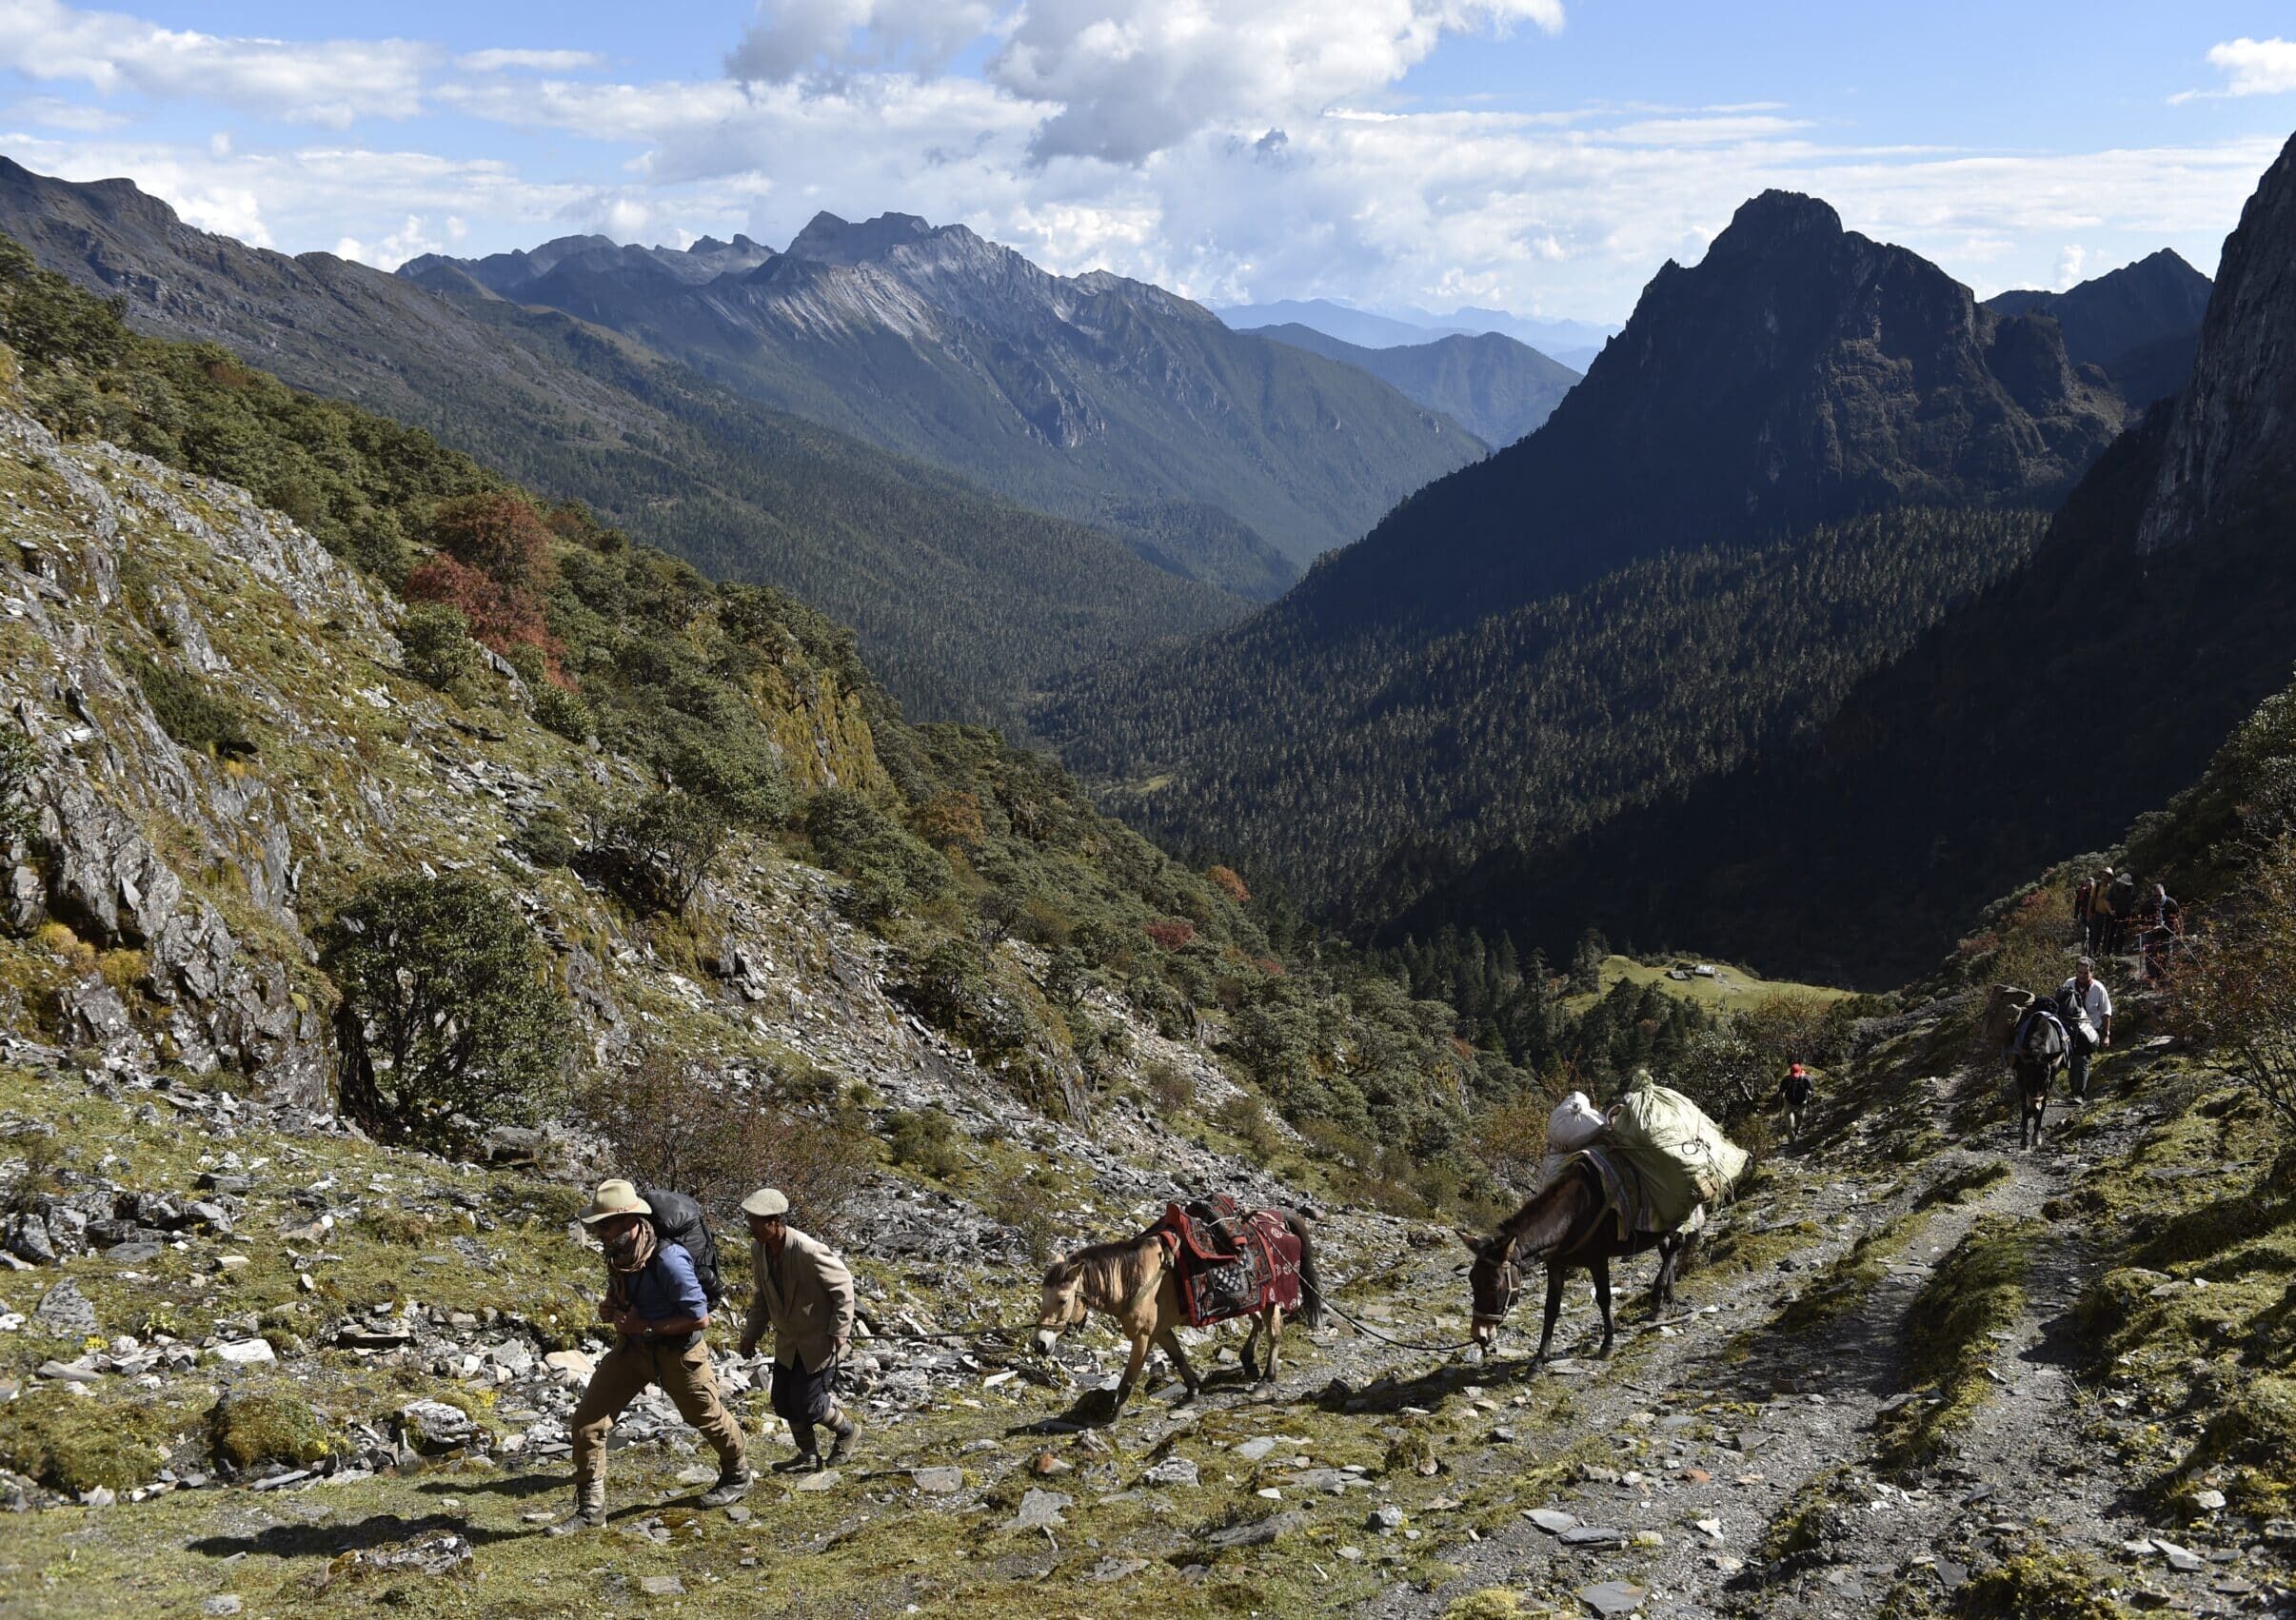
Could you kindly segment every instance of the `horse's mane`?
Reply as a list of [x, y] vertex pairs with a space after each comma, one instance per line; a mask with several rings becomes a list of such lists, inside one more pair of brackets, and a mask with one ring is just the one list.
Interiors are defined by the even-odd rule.
[[[1105, 1292], [1119, 1293], [1123, 1269], [1150, 1240], [1143, 1235], [1133, 1238], [1101, 1242], [1087, 1246], [1053, 1262], [1047, 1267], [1043, 1280], [1047, 1287], [1062, 1287], [1082, 1275], [1099, 1283]], [[1120, 1285], [1110, 1289], [1112, 1283]]]
[[1545, 1230], [1551, 1226], [1551, 1208], [1575, 1186], [1589, 1186], [1594, 1173], [1582, 1162], [1574, 1159], [1551, 1184], [1531, 1196], [1515, 1213], [1498, 1225], [1496, 1236], [1510, 1248], [1535, 1235], [1537, 1240], [1529, 1244], [1532, 1254], [1540, 1254], [1561, 1240], [1578, 1211], [1573, 1209], [1560, 1224], [1562, 1230]]

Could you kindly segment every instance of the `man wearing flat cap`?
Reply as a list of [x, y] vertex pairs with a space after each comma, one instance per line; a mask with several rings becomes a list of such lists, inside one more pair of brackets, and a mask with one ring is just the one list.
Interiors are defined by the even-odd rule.
[[[753, 1239], [752, 1260], [755, 1288], [740, 1346], [742, 1356], [752, 1355], [768, 1328], [774, 1336], [773, 1410], [789, 1424], [798, 1453], [776, 1467], [777, 1471], [812, 1471], [847, 1461], [856, 1447], [860, 1427], [836, 1400], [835, 1384], [840, 1363], [849, 1345], [856, 1314], [853, 1277], [841, 1258], [818, 1239], [789, 1224], [790, 1201], [777, 1189], [761, 1188], [742, 1203]], [[815, 1429], [826, 1428], [835, 1440], [825, 1463], [816, 1449]]]
[[604, 1463], [607, 1436], [620, 1414], [649, 1385], [660, 1385], [683, 1417], [711, 1444], [720, 1458], [720, 1479], [700, 1500], [704, 1507], [727, 1506], [748, 1492], [752, 1484], [742, 1430], [725, 1409], [715, 1381], [705, 1336], [709, 1304], [687, 1250], [676, 1243], [659, 1243], [652, 1208], [629, 1180], [604, 1180], [580, 1217], [604, 1243], [609, 1274], [599, 1317], [617, 1333], [617, 1342], [599, 1361], [571, 1418], [576, 1509], [550, 1529], [557, 1535], [605, 1523]]

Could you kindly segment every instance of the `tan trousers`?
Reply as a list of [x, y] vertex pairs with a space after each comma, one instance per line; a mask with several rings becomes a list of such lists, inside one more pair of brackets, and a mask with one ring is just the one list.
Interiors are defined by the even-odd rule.
[[600, 1360], [571, 1418], [574, 1473], [577, 1486], [602, 1477], [606, 1439], [618, 1416], [649, 1385], [660, 1384], [685, 1422], [701, 1432], [718, 1453], [722, 1468], [730, 1472], [744, 1460], [745, 1440], [742, 1428], [725, 1408], [716, 1384], [705, 1339], [698, 1338], [690, 1349], [624, 1339]]

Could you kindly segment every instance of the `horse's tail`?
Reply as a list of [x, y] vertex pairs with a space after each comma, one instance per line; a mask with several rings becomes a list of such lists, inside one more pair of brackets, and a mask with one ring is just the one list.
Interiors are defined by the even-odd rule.
[[1311, 1223], [1304, 1215], [1287, 1210], [1281, 1213], [1286, 1229], [1296, 1238], [1300, 1249], [1298, 1269], [1302, 1286], [1302, 1307], [1297, 1319], [1310, 1330], [1320, 1328], [1323, 1318], [1321, 1289], [1315, 1260]]

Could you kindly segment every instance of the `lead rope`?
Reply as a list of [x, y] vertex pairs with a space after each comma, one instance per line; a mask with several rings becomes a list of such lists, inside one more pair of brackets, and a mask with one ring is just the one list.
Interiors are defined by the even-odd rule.
[[1314, 1295], [1319, 1304], [1364, 1334], [1393, 1347], [1419, 1353], [1446, 1354], [1475, 1347], [1474, 1339], [1453, 1344], [1416, 1344], [1395, 1338], [1352, 1315], [1312, 1284], [1301, 1278], [1301, 1289]]

